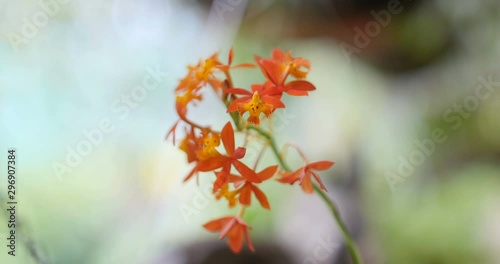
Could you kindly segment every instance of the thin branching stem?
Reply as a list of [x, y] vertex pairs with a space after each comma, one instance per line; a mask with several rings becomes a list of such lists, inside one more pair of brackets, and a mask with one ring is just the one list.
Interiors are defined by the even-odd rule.
[[[358, 249], [354, 241], [341, 217], [340, 213], [335, 203], [315, 184], [313, 184], [314, 190], [328, 207], [330, 211], [341, 231], [347, 248], [353, 262], [353, 264], [362, 264], [363, 262]], [[280, 166], [284, 170], [288, 172], [292, 171], [280, 153], [275, 140], [273, 136], [269, 133], [257, 126], [251, 125], [247, 125], [245, 130], [252, 130], [256, 132], [265, 139], [268, 143]], [[242, 131], [244, 130], [241, 124], [240, 117], [237, 112], [232, 112], [230, 115], [238, 131]], [[228, 79], [229, 88], [234, 87], [229, 73], [225, 72]], [[225, 99], [224, 102], [229, 107], [230, 100]], [[298, 150], [302, 157], [306, 157]]]
[[[339, 211], [335, 203], [314, 183], [314, 190], [324, 202], [326, 204], [340, 229], [344, 239], [347, 248], [354, 264], [362, 264], [363, 262], [361, 256], [357, 247], [345, 224], [342, 219]], [[263, 137], [266, 138], [269, 143], [269, 145], [277, 160], [282, 169], [286, 171], [291, 171], [291, 169], [280, 154], [275, 140], [272, 135], [265, 131], [259, 127], [250, 125], [247, 129], [255, 131]]]

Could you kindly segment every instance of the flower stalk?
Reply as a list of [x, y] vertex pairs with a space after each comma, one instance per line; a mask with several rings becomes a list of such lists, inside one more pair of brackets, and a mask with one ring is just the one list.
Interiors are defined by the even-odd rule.
[[[287, 107], [282, 100], [283, 96], [306, 96], [317, 88], [310, 82], [305, 80], [310, 69], [310, 63], [307, 59], [292, 57], [291, 52], [285, 52], [280, 49], [274, 49], [270, 58], [254, 57], [258, 66], [265, 77], [265, 81], [252, 84], [249, 89], [235, 87], [229, 70], [240, 68], [252, 68], [256, 66], [248, 63], [232, 65], [234, 53], [231, 48], [227, 64], [220, 62], [217, 53], [195, 65], [188, 66], [188, 73], [179, 83], [176, 89], [176, 109], [179, 119], [167, 134], [167, 138], [172, 136], [174, 144], [179, 124], [184, 127], [185, 137], [180, 141], [179, 149], [186, 153], [188, 163], [194, 164], [192, 171], [185, 177], [184, 182], [201, 173], [211, 172], [215, 177], [213, 191], [216, 199], [227, 199], [229, 209], [241, 204], [239, 212], [235, 215], [222, 217], [208, 222], [203, 227], [209, 231], [220, 233], [219, 239], [227, 238], [228, 247], [235, 253], [241, 253], [244, 241], [250, 251], [255, 251], [248, 232], [251, 228], [243, 219], [244, 209], [251, 205], [253, 196], [265, 210], [271, 210], [271, 206], [265, 193], [258, 186], [279, 174], [278, 183], [293, 184], [298, 183], [305, 193], [310, 194], [316, 191], [329, 208], [343, 235], [346, 245], [355, 264], [362, 263], [359, 253], [340, 215], [336, 205], [325, 194], [326, 188], [317, 172], [326, 170], [333, 166], [334, 162], [325, 160], [309, 162], [306, 156], [297, 146], [285, 145], [285, 149], [292, 147], [298, 151], [305, 164], [293, 172], [279, 151], [274, 136], [260, 126], [263, 115], [268, 118], [270, 130], [272, 127], [272, 114], [279, 109]], [[220, 132], [209, 127], [199, 125], [188, 118], [189, 107], [195, 106], [204, 99], [202, 92], [206, 86], [210, 86], [223, 103], [234, 124], [227, 122]], [[241, 159], [245, 157], [247, 144], [251, 135], [265, 142], [252, 167]], [[270, 166], [258, 172], [256, 172], [263, 153], [269, 145], [277, 160], [277, 165]], [[245, 143], [241, 146], [236, 145], [235, 132], [245, 133]], [[247, 116], [246, 121], [241, 118]]]
[[[319, 196], [329, 209], [337, 225], [340, 229], [346, 246], [348, 250], [352, 260], [354, 264], [361, 264], [363, 263], [358, 249], [354, 241], [341, 217], [340, 213], [335, 203], [315, 184], [313, 186], [314, 190]], [[267, 140], [271, 149], [281, 168], [286, 171], [291, 171], [291, 168], [287, 164], [281, 155], [278, 148], [275, 140], [271, 134], [256, 126], [251, 125], [246, 128], [256, 132]]]

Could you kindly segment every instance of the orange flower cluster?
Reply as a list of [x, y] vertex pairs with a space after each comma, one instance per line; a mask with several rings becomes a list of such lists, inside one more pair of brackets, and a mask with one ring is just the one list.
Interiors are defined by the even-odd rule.
[[[211, 221], [204, 225], [207, 230], [220, 233], [220, 239], [227, 237], [229, 248], [237, 254], [241, 251], [245, 239], [249, 250], [254, 251], [248, 232], [249, 226], [243, 219], [244, 209], [251, 204], [253, 195], [264, 209], [270, 210], [270, 204], [264, 192], [259, 188], [259, 184], [272, 178], [276, 175], [280, 175], [279, 182], [291, 184], [298, 183], [306, 193], [312, 193], [313, 189], [312, 177], [316, 180], [322, 190], [326, 190], [316, 171], [329, 169], [334, 162], [324, 161], [309, 163], [301, 151], [299, 151], [306, 164], [294, 172], [290, 172], [276, 165], [267, 167], [259, 172], [256, 171], [261, 155], [259, 155], [252, 169], [240, 160], [246, 156], [246, 146], [235, 146], [235, 129], [230, 121], [219, 132], [208, 126], [201, 126], [188, 118], [188, 109], [203, 100], [203, 91], [212, 90], [227, 107], [237, 132], [245, 132], [248, 137], [251, 128], [260, 131], [261, 117], [271, 118], [274, 111], [279, 108], [285, 108], [282, 98], [284, 94], [295, 96], [304, 96], [315, 89], [314, 85], [305, 80], [310, 69], [310, 62], [304, 58], [293, 58], [290, 52], [284, 52], [280, 49], [274, 49], [270, 58], [255, 57], [256, 64], [264, 75], [265, 81], [252, 85], [250, 90], [234, 87], [230, 73], [233, 69], [256, 67], [249, 63], [232, 66], [234, 54], [232, 48], [229, 53], [227, 64], [222, 63], [215, 54], [193, 66], [188, 66], [188, 73], [179, 83], [176, 89], [176, 109], [179, 119], [168, 132], [167, 138], [172, 137], [174, 144], [178, 144], [179, 149], [186, 153], [188, 163], [193, 163], [193, 168], [183, 180], [186, 181], [202, 172], [213, 172], [214, 177], [213, 192], [216, 198], [227, 200], [230, 208], [240, 205], [240, 209], [236, 216], [228, 216]], [[183, 125], [184, 138], [177, 143], [176, 135], [180, 129]], [[247, 123], [240, 118], [248, 114]], [[269, 143], [271, 143], [270, 137], [266, 137]]]

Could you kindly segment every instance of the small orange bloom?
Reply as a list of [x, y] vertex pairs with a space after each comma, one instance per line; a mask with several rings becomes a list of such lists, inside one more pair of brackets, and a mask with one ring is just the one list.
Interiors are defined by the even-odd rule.
[[185, 138], [181, 141], [179, 145], [179, 149], [185, 152], [187, 156], [187, 158], [188, 164], [197, 160], [197, 156], [196, 152], [200, 149], [200, 144], [197, 142], [199, 141], [196, 137], [194, 130], [194, 128], [191, 128], [189, 132], [188, 132], [187, 128], [185, 128], [186, 134]]
[[185, 93], [176, 96], [176, 104], [180, 105], [180, 106], [186, 108], [189, 103], [202, 100], [202, 97], [199, 93], [198, 95], [198, 91], [193, 89], [188, 89]]
[[195, 74], [197, 80], [202, 81], [209, 82], [213, 77], [213, 72], [217, 67], [218, 66], [223, 64], [218, 61], [218, 54], [216, 53], [210, 57], [201, 62], [196, 66], [198, 66], [197, 70]]
[[199, 84], [198, 80], [197, 82], [195, 77], [197, 68], [196, 66], [187, 66], [188, 72], [185, 77], [180, 80], [178, 85], [175, 89], [175, 92], [177, 92], [189, 90], [195, 90], [200, 88]]
[[203, 136], [200, 140], [200, 142], [203, 147], [196, 152], [197, 155], [200, 160], [208, 160], [206, 159], [217, 157], [221, 155], [217, 150], [216, 147], [220, 146], [220, 136], [218, 133], [212, 132], [208, 132], [210, 133], [205, 132]]
[[228, 180], [231, 168], [231, 164], [239, 172], [245, 177], [249, 180], [257, 182], [261, 182], [254, 171], [247, 166], [239, 160], [244, 157], [246, 153], [246, 149], [242, 147], [235, 148], [234, 129], [229, 121], [224, 127], [221, 132], [221, 136], [222, 142], [228, 156], [223, 156], [219, 158], [215, 158], [211, 159], [216, 167], [211, 169], [211, 170], [219, 168], [223, 169], [215, 175], [218, 177], [214, 183], [214, 193], [225, 184]]
[[319, 184], [322, 190], [327, 191], [317, 173], [312, 170], [326, 170], [330, 168], [334, 163], [329, 161], [318, 161], [320, 162], [315, 162], [307, 164], [304, 167], [300, 168], [294, 172], [290, 173], [290, 172], [286, 173], [283, 177], [279, 179], [280, 182], [285, 183], [293, 184], [298, 181], [301, 186], [306, 193], [313, 193], [313, 186], [311, 178], [311, 174]]
[[222, 167], [225, 163], [225, 157], [221, 155], [213, 158], [211, 158], [204, 160], [197, 160], [198, 162], [184, 179], [183, 182], [185, 182], [189, 180], [192, 176], [196, 175], [200, 172], [209, 172]]
[[246, 239], [247, 246], [253, 253], [255, 250], [252, 244], [248, 233], [248, 229], [252, 228], [243, 221], [240, 217], [230, 216], [218, 219], [209, 222], [204, 225], [204, 228], [212, 232], [220, 232], [220, 236], [219, 239], [224, 239], [227, 235], [228, 239], [227, 243], [230, 249], [235, 253], [240, 253], [242, 249], [243, 245], [243, 240]]
[[228, 107], [227, 112], [233, 112], [239, 110], [241, 117], [244, 113], [249, 112], [248, 122], [258, 125], [260, 124], [260, 116], [262, 112], [268, 118], [276, 108], [284, 108], [285, 106], [280, 99], [282, 95], [273, 88], [268, 85], [251, 85], [252, 92], [239, 88], [230, 88], [224, 92], [236, 95], [243, 95], [243, 96], [233, 101]]
[[272, 59], [280, 64], [284, 71], [286, 71], [294, 77], [300, 79], [306, 78], [308, 73], [310, 69], [310, 65], [309, 61], [301, 57], [297, 58], [293, 58], [290, 51], [284, 53], [280, 48], [275, 48], [272, 52]]
[[[308, 95], [308, 92], [315, 90], [314, 85], [307, 81], [303, 80], [297, 80], [286, 83], [285, 82], [289, 74], [292, 74], [294, 76], [304, 77], [307, 75], [297, 69], [303, 66], [298, 67], [297, 62], [301, 65], [305, 65], [303, 60], [296, 61], [283, 55], [285, 57], [278, 59], [265, 59], [255, 55], [255, 59], [264, 75], [275, 87], [279, 92], [285, 92], [290, 95], [301, 96]], [[289, 58], [292, 61], [288, 61]]]
[[[251, 203], [251, 194], [253, 193], [263, 208], [270, 210], [270, 206], [267, 198], [265, 194], [259, 189], [255, 183], [244, 178], [240, 176], [234, 175], [230, 175], [229, 181], [234, 183], [235, 187], [240, 189], [236, 190], [239, 194], [239, 200], [240, 204], [249, 206]], [[276, 172], [279, 166], [275, 165], [276, 166], [271, 166], [256, 174], [262, 182], [267, 180], [273, 176]], [[240, 188], [238, 187], [244, 185]]]
[[239, 192], [239, 190], [237, 190], [229, 191], [229, 185], [230, 184], [226, 183], [217, 191], [216, 195], [216, 199], [218, 200], [222, 198], [226, 198], [229, 204], [230, 209], [231, 208], [234, 207], [237, 203], [237, 198], [236, 198]]
[[197, 101], [201, 101], [202, 100], [202, 96], [191, 93], [191, 91], [187, 91], [185, 94], [177, 96], [176, 98], [176, 102], [175, 107], [176, 105], [176, 111], [180, 118], [182, 120], [186, 121], [187, 119], [188, 109], [188, 105]]
[[223, 65], [218, 59], [218, 55], [216, 52], [215, 54], [193, 66], [188, 66], [188, 73], [184, 78], [180, 80], [179, 84], [175, 90], [176, 92], [187, 91], [192, 91], [192, 93], [197, 93], [199, 89], [206, 85], [207, 83], [211, 85], [216, 89], [220, 88], [222, 82], [214, 75], [219, 71], [219, 67]]
[[186, 130], [186, 136], [180, 143], [179, 148], [187, 154], [188, 159], [188, 163], [197, 162], [189, 174], [185, 177], [184, 182], [188, 180], [193, 176], [198, 174], [198, 172], [204, 172], [211, 171], [220, 167], [222, 163], [222, 155], [215, 149], [220, 143], [219, 135], [217, 133], [205, 130], [201, 130], [201, 134], [198, 138], [194, 131], [195, 131], [192, 126], [189, 134]]

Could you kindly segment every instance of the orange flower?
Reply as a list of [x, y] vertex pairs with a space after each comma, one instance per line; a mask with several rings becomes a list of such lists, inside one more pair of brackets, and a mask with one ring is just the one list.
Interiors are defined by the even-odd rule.
[[214, 69], [223, 64], [218, 61], [218, 54], [216, 53], [210, 57], [199, 63], [197, 69], [195, 73], [195, 75], [198, 81], [211, 82], [209, 81], [215, 77], [213, 75]]
[[309, 61], [301, 57], [297, 58], [293, 58], [290, 51], [284, 53], [280, 48], [275, 48], [272, 52], [272, 59], [280, 64], [284, 71], [286, 71], [294, 77], [300, 79], [306, 78], [307, 75], [310, 69], [310, 65]]
[[175, 89], [175, 92], [177, 92], [189, 90], [195, 90], [201, 88], [200, 86], [200, 82], [196, 80], [196, 76], [197, 66], [187, 66], [188, 72], [184, 78], [180, 80], [178, 85]]
[[223, 157], [215, 148], [220, 145], [220, 137], [218, 133], [212, 131], [204, 130], [201, 131], [201, 137], [196, 136], [192, 126], [190, 132], [186, 132], [186, 137], [180, 142], [179, 148], [187, 154], [188, 159], [188, 163], [196, 161], [198, 162], [195, 166], [185, 178], [184, 182], [188, 180], [193, 176], [198, 174], [198, 172], [205, 172], [214, 170], [220, 167], [223, 161]]
[[186, 133], [186, 137], [181, 141], [179, 145], [179, 149], [185, 152], [187, 156], [187, 159], [188, 163], [194, 162], [198, 159], [196, 153], [200, 148], [199, 140], [196, 137], [194, 132], [194, 128], [191, 128], [189, 132], [188, 131], [186, 127], [185, 129]]
[[250, 239], [248, 232], [249, 226], [239, 217], [229, 216], [218, 219], [209, 222], [204, 225], [204, 228], [212, 232], [220, 232], [220, 236], [219, 239], [224, 239], [227, 235], [228, 239], [227, 243], [230, 249], [235, 253], [240, 253], [242, 249], [243, 245], [243, 240], [246, 239], [247, 246], [253, 253], [255, 250]]
[[297, 69], [303, 66], [298, 67], [297, 62], [301, 65], [305, 65], [305, 60], [301, 59], [297, 61], [284, 55], [283, 57], [277, 56], [277, 59], [264, 59], [258, 56], [254, 57], [264, 75], [275, 87], [280, 92], [285, 92], [290, 95], [299, 96], [308, 95], [308, 91], [312, 91], [315, 90], [314, 85], [307, 81], [301, 80], [297, 80], [286, 83], [285, 82], [289, 74], [305, 77], [307, 75]]
[[183, 94], [179, 95], [176, 96], [176, 105], [181, 108], [186, 108], [189, 103], [202, 100], [202, 97], [199, 93], [198, 95], [198, 91], [193, 89], [188, 89], [190, 90], [186, 90]]
[[220, 135], [217, 133], [213, 132], [209, 132], [203, 131], [203, 137], [199, 140], [201, 145], [203, 146], [202, 148], [197, 150], [196, 152], [197, 156], [200, 160], [208, 160], [206, 159], [217, 157], [221, 155], [217, 150], [216, 147], [220, 146]]
[[223, 161], [221, 158], [224, 156], [219, 156], [221, 157], [212, 158], [205, 160], [198, 160], [198, 162], [195, 166], [184, 179], [183, 182], [185, 182], [189, 180], [192, 176], [196, 175], [200, 172], [208, 172], [212, 171], [221, 167], [223, 163]]
[[180, 80], [179, 84], [174, 91], [179, 92], [183, 91], [187, 93], [184, 94], [193, 94], [197, 95], [200, 89], [207, 84], [209, 84], [217, 91], [221, 89], [223, 82], [215, 76], [218, 73], [227, 73], [230, 69], [235, 68], [245, 68], [256, 67], [252, 64], [248, 63], [239, 64], [234, 66], [231, 66], [233, 59], [234, 53], [232, 48], [229, 53], [228, 63], [229, 64], [225, 65], [219, 61], [218, 57], [218, 53], [213, 54], [213, 55], [206, 59], [193, 66], [188, 66], [188, 74], [184, 78]]
[[199, 68], [196, 74], [197, 79], [201, 82], [204, 87], [207, 83], [211, 85], [215, 91], [219, 91], [222, 86], [222, 81], [218, 79], [215, 75], [216, 72], [220, 72], [219, 68], [223, 65], [218, 59], [218, 54], [216, 53], [202, 63], [199, 64]]
[[313, 193], [313, 186], [311, 178], [311, 174], [319, 184], [322, 190], [327, 191], [317, 173], [312, 170], [326, 170], [330, 168], [334, 163], [329, 161], [318, 161], [320, 162], [307, 163], [304, 167], [300, 168], [294, 172], [290, 173], [290, 172], [286, 173], [283, 177], [279, 179], [280, 182], [285, 183], [293, 184], [298, 181], [301, 186], [306, 193]]
[[243, 96], [233, 101], [228, 107], [227, 112], [233, 112], [239, 110], [241, 117], [244, 113], [249, 112], [248, 122], [258, 125], [260, 124], [260, 116], [262, 112], [268, 118], [276, 108], [283, 108], [286, 106], [280, 101], [281, 94], [274, 89], [274, 87], [267, 85], [251, 85], [252, 92], [239, 88], [230, 88], [224, 92], [236, 95], [243, 95]]
[[[197, 162], [197, 163], [187, 176], [185, 177], [184, 182], [188, 180], [193, 176], [198, 174], [198, 172], [204, 172], [211, 171], [220, 167], [223, 161], [223, 156], [217, 151], [216, 147], [220, 145], [220, 135], [216, 132], [210, 130], [210, 128], [199, 128], [202, 134], [198, 137], [195, 132], [195, 127], [191, 126], [189, 130], [185, 126], [185, 137], [180, 142], [179, 149], [186, 153], [188, 163]], [[172, 133], [175, 141], [175, 131], [179, 121], [178, 121], [167, 134], [167, 139]]]
[[222, 64], [218, 59], [218, 55], [216, 52], [215, 54], [193, 66], [188, 66], [188, 74], [182, 79], [178, 85], [175, 90], [177, 92], [181, 91], [192, 90], [196, 91], [200, 89], [208, 83], [212, 85], [215, 89], [220, 88], [221, 81], [217, 79], [214, 75], [218, 69]]
[[[251, 194], [253, 193], [263, 208], [270, 210], [270, 206], [266, 196], [257, 186], [254, 182], [247, 180], [243, 177], [235, 175], [230, 175], [229, 181], [234, 183], [235, 187], [237, 188], [242, 185], [244, 185], [236, 191], [239, 193], [239, 200], [240, 204], [248, 206], [251, 204]], [[261, 171], [257, 175], [261, 181], [267, 180], [273, 176], [276, 172], [279, 166], [275, 165], [276, 166], [271, 166]]]
[[176, 111], [181, 119], [186, 117], [187, 116], [188, 108], [189, 105], [196, 105], [197, 102], [201, 102], [203, 99], [202, 95], [200, 93], [199, 89], [190, 89], [182, 92], [177, 93], [175, 103], [175, 107]]
[[234, 131], [232, 126], [229, 121], [224, 127], [221, 132], [221, 136], [222, 142], [228, 156], [223, 156], [219, 158], [213, 158], [214, 167], [223, 169], [220, 172], [216, 173], [217, 177], [216, 181], [214, 183], [214, 193], [220, 188], [226, 183], [227, 183], [231, 168], [231, 165], [246, 178], [249, 180], [257, 182], [261, 182], [254, 171], [248, 167], [238, 159], [245, 157], [246, 149], [242, 147], [235, 148]]
[[186, 127], [185, 129], [186, 133], [186, 137], [181, 141], [179, 145], [179, 149], [185, 152], [188, 158], [188, 164], [194, 161], [207, 160], [211, 158], [221, 156], [221, 154], [217, 151], [216, 147], [220, 146], [220, 135], [215, 132], [207, 130], [201, 130], [201, 137], [196, 137], [194, 127], [191, 127], [189, 133]]
[[231, 208], [234, 207], [237, 203], [237, 198], [236, 198], [239, 192], [239, 190], [229, 191], [229, 185], [230, 184], [226, 183], [217, 191], [216, 195], [216, 199], [218, 200], [222, 198], [226, 198], [229, 204], [230, 209]]

